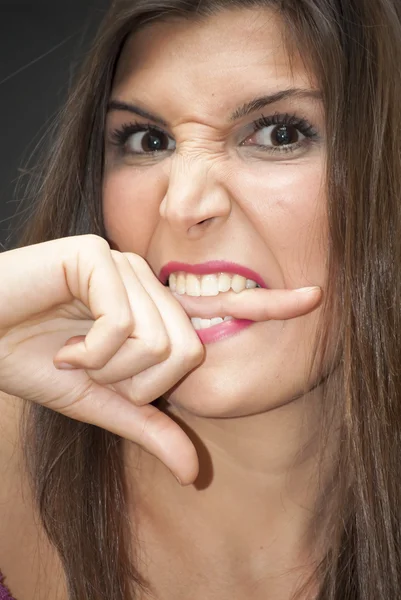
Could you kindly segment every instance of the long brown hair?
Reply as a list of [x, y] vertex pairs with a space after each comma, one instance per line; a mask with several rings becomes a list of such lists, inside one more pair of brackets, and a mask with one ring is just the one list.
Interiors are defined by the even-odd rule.
[[[329, 550], [316, 571], [320, 585], [319, 600], [397, 600], [401, 589], [401, 342], [400, 278], [401, 250], [401, 8], [399, 0], [116, 0], [107, 14], [68, 101], [42, 175], [27, 195], [31, 206], [29, 222], [23, 223], [18, 244], [25, 245], [69, 235], [92, 233], [105, 236], [102, 215], [103, 138], [106, 109], [116, 64], [127, 36], [150, 21], [174, 17], [201, 19], [223, 9], [263, 7], [278, 10], [284, 20], [289, 48], [296, 45], [318, 79], [323, 94], [327, 125], [328, 271], [323, 322], [318, 343], [323, 357], [329, 342], [337, 347], [336, 377], [328, 375], [325, 388], [325, 406], [334, 407], [340, 422], [341, 442], [332, 489], [337, 501], [331, 509]], [[37, 405], [31, 405], [23, 422], [26, 459], [43, 525], [60, 556], [65, 571], [70, 600], [133, 600], [143, 583], [135, 567], [132, 526], [128, 520], [121, 440], [109, 432], [75, 421]], [[329, 326], [333, 313], [340, 316], [335, 335]]]

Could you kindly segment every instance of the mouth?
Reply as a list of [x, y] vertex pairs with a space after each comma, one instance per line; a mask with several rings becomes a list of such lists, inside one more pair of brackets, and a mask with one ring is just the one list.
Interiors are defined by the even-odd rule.
[[237, 274], [233, 275], [228, 273], [208, 274], [199, 276], [194, 274], [182, 272], [170, 273], [168, 284], [171, 290], [181, 295], [188, 295], [194, 297], [212, 297], [231, 290], [238, 293], [246, 289], [251, 289], [260, 287], [254, 280], [246, 278]]
[[[182, 294], [187, 293], [186, 284], [188, 277], [192, 275], [194, 277], [190, 281], [190, 287], [192, 282], [194, 293], [189, 295], [204, 295], [213, 296], [223, 291], [228, 291], [234, 282], [233, 291], [241, 291], [246, 288], [246, 283], [248, 280], [250, 287], [259, 287], [266, 288], [267, 286], [259, 274], [249, 268], [236, 263], [216, 260], [194, 265], [185, 263], [175, 262], [171, 262], [165, 265], [161, 270], [159, 276], [159, 280], [165, 285], [170, 285], [170, 276], [173, 275], [172, 282], [173, 286], [179, 284], [179, 277], [181, 274], [180, 284], [184, 290], [184, 280], [185, 282], [185, 290]], [[227, 290], [228, 280], [230, 280], [230, 286]], [[202, 284], [204, 285], [205, 293], [203, 293]], [[196, 281], [200, 283], [199, 289]], [[197, 292], [198, 288], [200, 293]]]
[[[186, 311], [194, 328], [203, 342], [216, 341], [234, 333], [253, 323], [253, 322], [235, 319], [229, 315], [203, 315], [205, 309], [209, 313], [208, 300], [191, 301], [191, 298], [214, 298], [220, 294], [224, 294], [228, 292], [240, 293], [244, 290], [267, 287], [260, 275], [248, 268], [238, 264], [224, 261], [209, 261], [211, 262], [195, 265], [180, 263], [168, 263], [160, 272], [159, 279], [164, 285], [169, 287], [171, 291]], [[208, 330], [207, 336], [203, 330]]]

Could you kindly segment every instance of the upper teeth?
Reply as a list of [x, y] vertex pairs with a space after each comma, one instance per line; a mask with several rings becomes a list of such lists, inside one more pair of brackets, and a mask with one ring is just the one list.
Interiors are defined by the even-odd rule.
[[232, 290], [237, 293], [247, 289], [259, 287], [256, 282], [239, 275], [235, 274], [234, 275], [225, 273], [215, 274], [209, 274], [200, 276], [182, 272], [177, 273], [172, 273], [169, 278], [169, 286], [172, 291], [182, 295], [186, 294], [190, 296], [216, 296], [221, 292], [226, 292]]

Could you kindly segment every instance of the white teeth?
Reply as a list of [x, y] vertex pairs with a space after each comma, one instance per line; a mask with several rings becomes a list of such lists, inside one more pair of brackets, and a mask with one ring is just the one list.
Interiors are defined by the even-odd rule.
[[231, 286], [234, 292], [238, 293], [246, 289], [246, 278], [239, 275], [234, 275]]
[[199, 297], [201, 294], [201, 286], [200, 281], [197, 276], [190, 274], [189, 273], [186, 277], [186, 294], [190, 296]]
[[210, 319], [195, 318], [191, 318], [191, 322], [195, 330], [209, 329], [208, 328], [215, 326], [233, 319], [233, 317], [228, 316], [224, 318], [217, 317]]
[[186, 292], [186, 275], [183, 273], [179, 273], [177, 277], [177, 279], [176, 290], [179, 295], [184, 295]]
[[217, 296], [219, 292], [218, 285], [218, 279], [217, 275], [206, 275], [201, 278], [201, 296]]
[[246, 289], [253, 289], [257, 287], [257, 283], [255, 281], [248, 279], [246, 281]]
[[195, 330], [200, 330], [202, 327], [201, 323], [202, 319], [200, 318], [191, 318], [191, 321]]
[[253, 289], [259, 287], [256, 282], [236, 274], [233, 275], [225, 273], [217, 274], [209, 274], [201, 276], [183, 272], [173, 273], [169, 276], [169, 286], [172, 292], [177, 292], [180, 296], [185, 294], [196, 297], [203, 296], [210, 297], [233, 290], [235, 293], [239, 293], [246, 289]]
[[172, 292], [175, 292], [177, 288], [177, 277], [174, 273], [170, 275], [169, 280], [169, 286]]
[[231, 282], [232, 278], [227, 274], [223, 274], [225, 273], [219, 275], [218, 284], [218, 291], [221, 292], [226, 292], [230, 290], [231, 286]]

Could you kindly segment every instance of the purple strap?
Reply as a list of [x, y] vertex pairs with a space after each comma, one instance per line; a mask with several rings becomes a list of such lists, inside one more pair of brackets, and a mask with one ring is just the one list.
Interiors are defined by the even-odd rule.
[[9, 591], [5, 586], [3, 582], [4, 576], [3, 576], [0, 571], [0, 600], [14, 600]]

